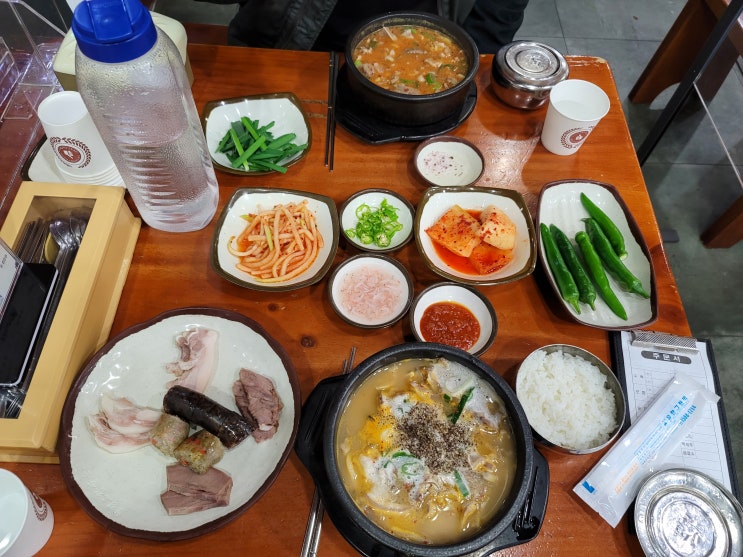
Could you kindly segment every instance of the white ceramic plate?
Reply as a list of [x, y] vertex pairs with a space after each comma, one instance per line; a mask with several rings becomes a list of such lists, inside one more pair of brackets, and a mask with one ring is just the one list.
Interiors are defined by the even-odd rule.
[[[347, 240], [360, 250], [381, 253], [391, 252], [402, 247], [413, 237], [413, 226], [414, 210], [411, 204], [404, 198], [398, 194], [389, 190], [379, 189], [370, 189], [361, 191], [349, 197], [340, 209], [340, 226]], [[404, 227], [395, 233], [388, 247], [379, 247], [373, 244], [363, 244], [356, 238], [351, 238], [346, 234], [346, 230], [355, 228], [359, 220], [356, 214], [358, 208], [364, 204], [374, 209], [378, 209], [385, 198], [391, 206], [398, 208], [397, 214], [398, 222]]]
[[480, 334], [478, 339], [468, 351], [477, 356], [485, 352], [491, 345], [496, 335], [497, 327], [497, 319], [492, 305], [488, 299], [474, 287], [450, 282], [443, 282], [431, 285], [421, 292], [412, 303], [410, 310], [410, 322], [413, 333], [420, 342], [427, 342], [420, 330], [421, 320], [425, 312], [431, 305], [442, 302], [458, 303], [470, 310], [480, 325]]
[[425, 141], [419, 145], [414, 154], [414, 164], [422, 179], [434, 186], [466, 186], [474, 184], [482, 175], [484, 170], [484, 158], [479, 149], [472, 143], [462, 138], [454, 136], [438, 136]]
[[[427, 189], [418, 205], [415, 227], [415, 235], [419, 250], [428, 266], [436, 273], [450, 280], [463, 283], [485, 285], [491, 285], [515, 281], [531, 274], [535, 268], [536, 258], [536, 248], [534, 226], [532, 220], [522, 196], [513, 190], [470, 187], [432, 187]], [[457, 269], [450, 267], [437, 253], [433, 242], [425, 231], [455, 204], [466, 210], [482, 210], [490, 205], [494, 205], [506, 213], [516, 226], [517, 237], [513, 260], [499, 271], [485, 275], [464, 273]]]
[[291, 93], [273, 93], [271, 94], [241, 97], [209, 102], [205, 105], [202, 121], [207, 143], [213, 162], [222, 170], [234, 174], [254, 176], [267, 174], [276, 171], [248, 171], [232, 168], [229, 160], [225, 154], [216, 152], [218, 145], [229, 129], [231, 123], [245, 116], [265, 126], [274, 120], [275, 124], [270, 130], [275, 138], [287, 133], [295, 133], [296, 137], [293, 142], [297, 145], [307, 144], [307, 148], [291, 157], [280, 162], [282, 166], [290, 166], [304, 157], [311, 147], [311, 128], [305, 113], [298, 98]]
[[[238, 285], [257, 290], [282, 291], [293, 290], [316, 283], [323, 278], [333, 261], [337, 248], [339, 236], [339, 221], [335, 203], [331, 198], [313, 193], [278, 189], [247, 188], [237, 190], [223, 210], [218, 221], [211, 249], [211, 258], [212, 266], [220, 276]], [[314, 263], [302, 274], [282, 282], [274, 283], [261, 283], [250, 275], [236, 268], [238, 259], [227, 251], [227, 246], [231, 237], [239, 235], [247, 224], [242, 215], [270, 209], [278, 204], [299, 203], [306, 199], [317, 218], [317, 225], [324, 242]]]
[[649, 252], [638, 226], [615, 188], [607, 184], [585, 181], [562, 181], [545, 185], [540, 196], [537, 223], [554, 224], [568, 236], [576, 247], [574, 237], [577, 232], [585, 229], [582, 219], [589, 217], [580, 200], [580, 194], [584, 193], [612, 219], [624, 236], [628, 256], [623, 262], [641, 282], [646, 291], [651, 294], [650, 300], [623, 291], [615, 280], [607, 273], [613, 289], [629, 316], [626, 321], [614, 314], [598, 295], [595, 311], [585, 304], [580, 304], [580, 314], [562, 299], [552, 273], [548, 269], [541, 239], [539, 243], [539, 252], [542, 263], [557, 298], [572, 318], [581, 323], [594, 327], [611, 330], [631, 329], [646, 326], [657, 320], [657, 302], [654, 275], [650, 262]]
[[[103, 347], [85, 368], [71, 390], [63, 411], [60, 462], [67, 487], [81, 506], [106, 528], [125, 535], [161, 540], [181, 539], [203, 534], [228, 522], [251, 506], [271, 485], [292, 449], [297, 430], [300, 400], [297, 376], [286, 353], [257, 323], [234, 312], [208, 308], [188, 308], [163, 314], [148, 322], [129, 329]], [[98, 411], [101, 392], [127, 397], [135, 403], [161, 409], [168, 382], [174, 377], [164, 369], [166, 364], [178, 359], [179, 351], [175, 343], [176, 336], [191, 326], [202, 326], [219, 332], [218, 368], [205, 392], [208, 397], [237, 412], [231, 388], [243, 366], [272, 379], [283, 405], [276, 436], [262, 443], [256, 443], [252, 437], [226, 452], [216, 467], [230, 474], [233, 480], [230, 505], [180, 516], [168, 516], [160, 500], [160, 494], [166, 489], [166, 466], [175, 462], [152, 447], [144, 447], [125, 454], [112, 454], [98, 447], [85, 425], [84, 418]]]

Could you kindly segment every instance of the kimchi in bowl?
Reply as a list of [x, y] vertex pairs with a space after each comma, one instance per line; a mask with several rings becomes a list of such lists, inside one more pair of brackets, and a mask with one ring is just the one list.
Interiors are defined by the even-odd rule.
[[389, 123], [404, 126], [429, 125], [450, 117], [462, 110], [471, 89], [479, 66], [479, 52], [475, 43], [465, 30], [455, 23], [438, 15], [420, 12], [391, 12], [368, 20], [349, 36], [345, 50], [348, 86], [357, 99], [373, 115]]

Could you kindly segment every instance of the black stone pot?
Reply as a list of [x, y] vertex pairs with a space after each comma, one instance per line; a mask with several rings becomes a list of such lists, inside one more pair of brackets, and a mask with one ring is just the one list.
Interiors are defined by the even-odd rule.
[[[368, 112], [381, 120], [400, 126], [420, 126], [427, 125], [447, 119], [460, 112], [470, 95], [479, 66], [479, 52], [473, 40], [465, 30], [455, 23], [438, 15], [420, 12], [391, 12], [384, 15], [375, 17], [365, 22], [349, 36], [345, 49], [346, 70], [349, 90], [354, 96], [357, 103], [363, 105]], [[357, 44], [369, 34], [387, 25], [414, 25], [427, 27], [441, 32], [453, 38], [463, 48], [469, 64], [469, 70], [462, 82], [451, 88], [441, 92], [427, 95], [414, 95], [392, 92], [374, 84], [365, 77], [353, 63], [353, 52]]]
[[[510, 386], [499, 375], [477, 358], [466, 352], [449, 346], [431, 343], [407, 343], [382, 350], [360, 363], [351, 374], [332, 377], [321, 381], [310, 394], [303, 407], [295, 448], [300, 459], [312, 475], [322, 498], [327, 514], [344, 538], [363, 555], [381, 557], [419, 556], [426, 557], [481, 556], [531, 540], [538, 534], [545, 515], [549, 485], [549, 472], [546, 460], [533, 446], [531, 430], [523, 410]], [[499, 512], [475, 535], [459, 543], [442, 546], [416, 544], [393, 536], [378, 527], [358, 509], [343, 485], [336, 462], [334, 441], [340, 416], [353, 392], [368, 376], [382, 367], [404, 359], [441, 357], [463, 364], [491, 384], [504, 403], [511, 421], [517, 446], [518, 461], [515, 481], [507, 500]]]

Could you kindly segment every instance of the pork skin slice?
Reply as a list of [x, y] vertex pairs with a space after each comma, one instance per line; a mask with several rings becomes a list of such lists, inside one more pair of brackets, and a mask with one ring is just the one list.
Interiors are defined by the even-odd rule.
[[105, 415], [101, 412], [86, 417], [85, 421], [88, 429], [91, 433], [96, 444], [103, 449], [111, 453], [118, 454], [132, 451], [150, 445], [150, 436], [149, 432], [127, 435], [121, 433], [111, 428]]
[[110, 428], [126, 436], [134, 436], [150, 432], [157, 423], [161, 415], [161, 411], [146, 407], [137, 405], [125, 397], [117, 397], [108, 392], [102, 392], [99, 404], [101, 411], [105, 416]]
[[251, 370], [243, 368], [239, 374], [239, 378], [233, 385], [233, 393], [239, 410], [245, 417], [252, 416], [259, 425], [252, 433], [255, 440], [261, 442], [273, 437], [278, 428], [280, 415], [283, 405], [276, 391], [272, 380]]
[[218, 336], [217, 331], [199, 327], [188, 329], [176, 337], [176, 344], [180, 350], [179, 359], [166, 365], [167, 371], [175, 375], [176, 379], [170, 382], [168, 386], [180, 385], [196, 391], [203, 393], [211, 380], [217, 367], [218, 347], [217, 348]]
[[233, 483], [232, 478], [226, 473], [216, 468], [210, 468], [205, 474], [198, 474], [186, 467], [179, 464], [173, 464], [166, 467], [167, 489], [161, 496], [161, 502], [169, 515], [182, 515], [217, 507], [229, 505], [231, 491]]

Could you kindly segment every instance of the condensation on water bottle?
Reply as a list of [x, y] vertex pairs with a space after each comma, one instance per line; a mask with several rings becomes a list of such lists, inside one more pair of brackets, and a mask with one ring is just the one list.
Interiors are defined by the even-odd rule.
[[219, 195], [217, 182], [206, 142], [180, 53], [170, 38], [153, 23], [151, 15], [139, 0], [84, 0], [75, 9], [72, 26], [77, 41], [76, 74], [78, 89], [102, 137], [143, 220], [153, 228], [173, 232], [193, 231], [205, 227], [215, 215]]

